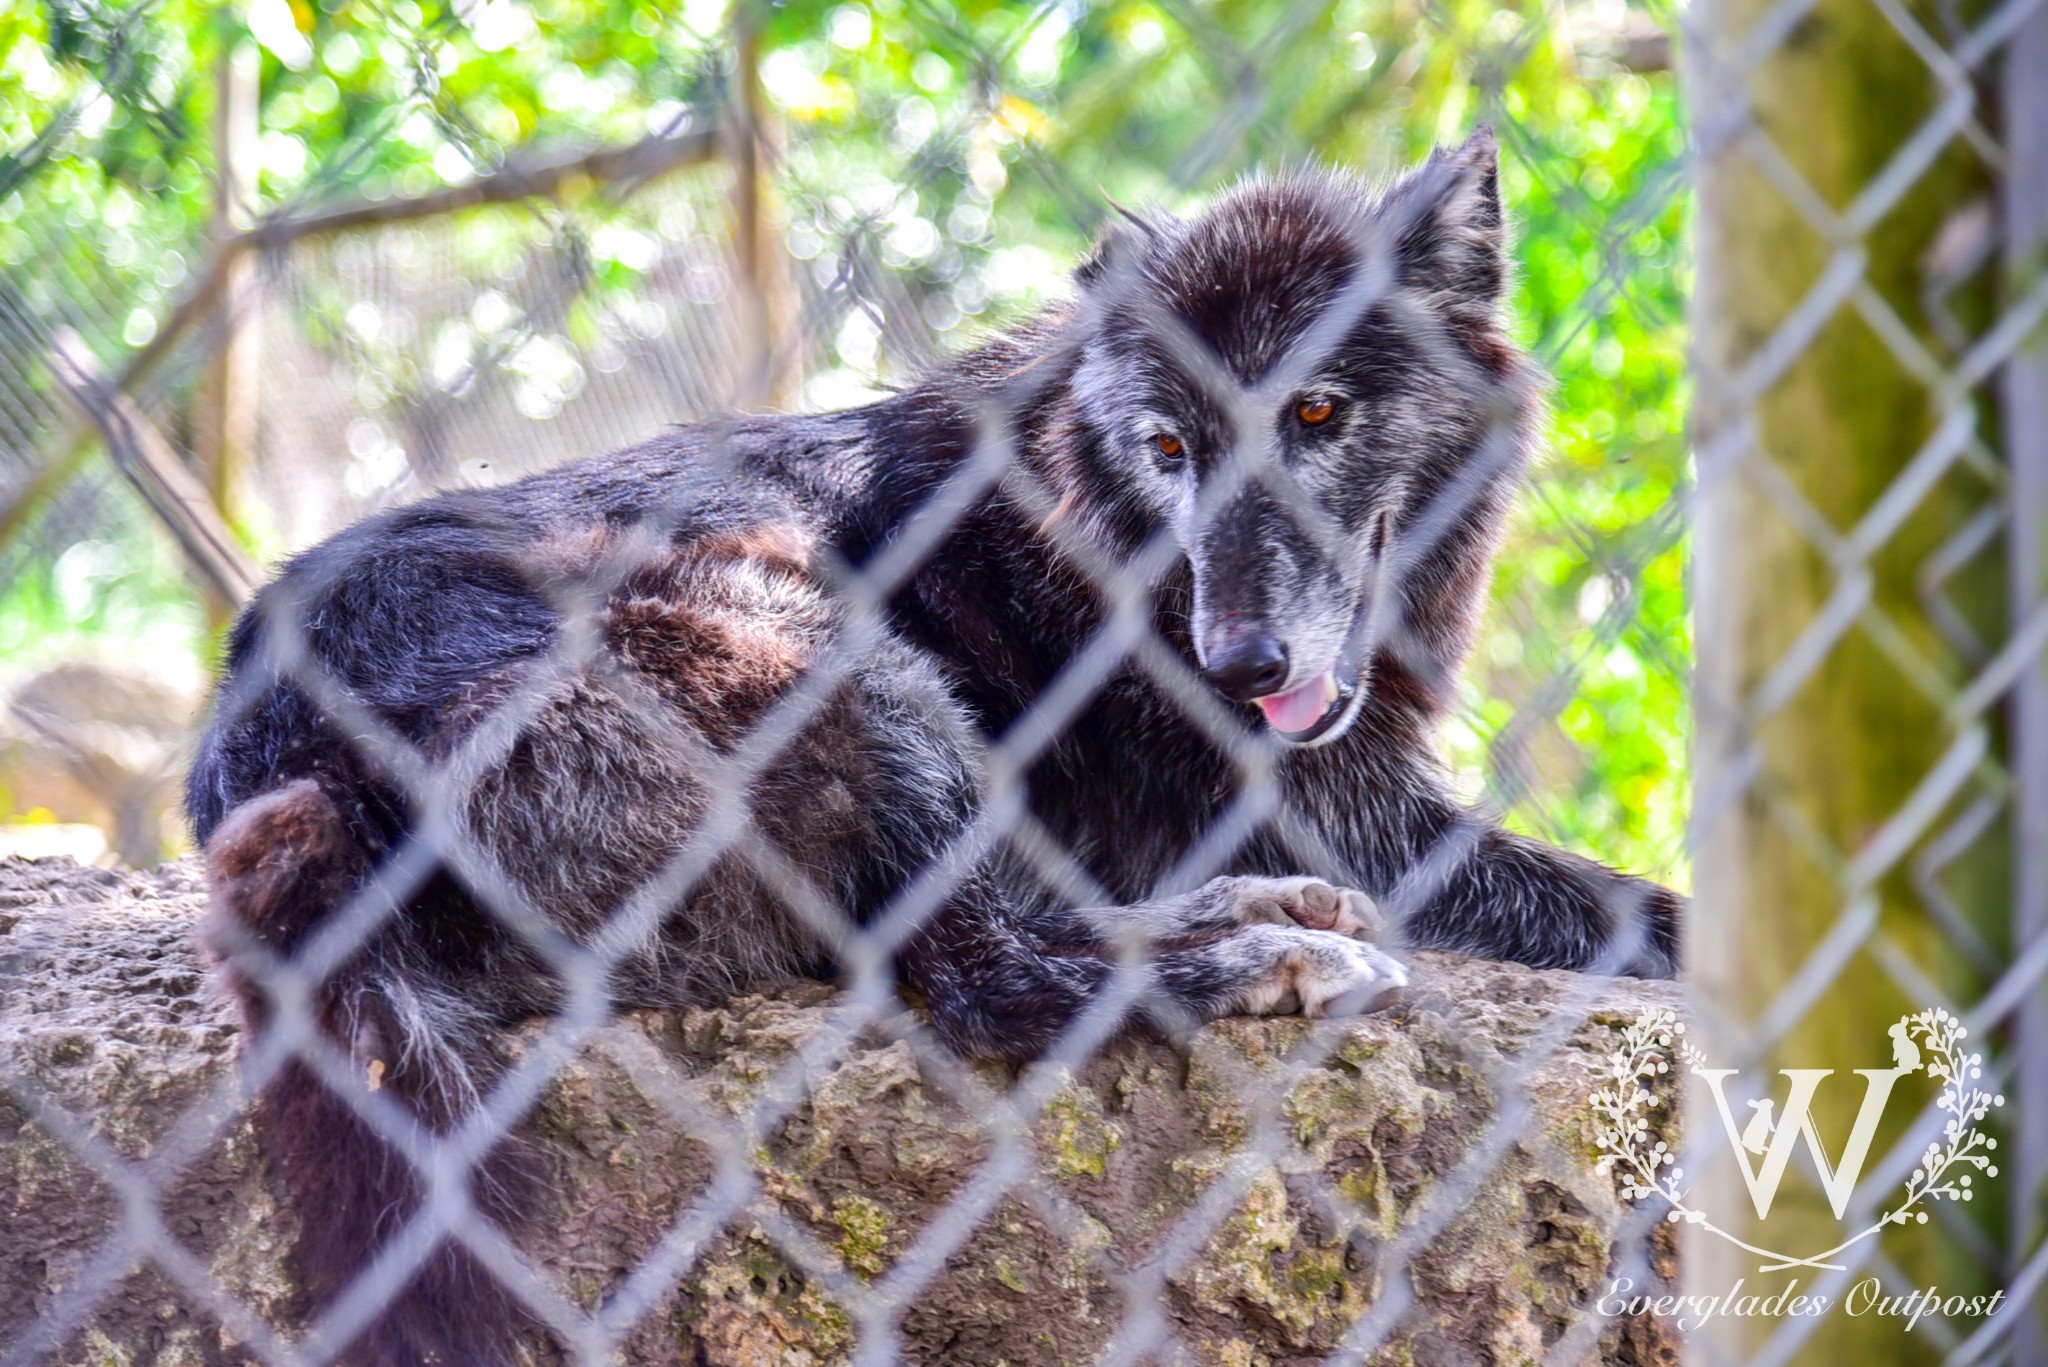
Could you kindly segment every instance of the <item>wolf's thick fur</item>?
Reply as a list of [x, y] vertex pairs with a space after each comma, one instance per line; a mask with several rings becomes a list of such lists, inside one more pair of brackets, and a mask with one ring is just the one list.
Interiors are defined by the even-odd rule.
[[[327, 1062], [283, 1066], [268, 1088], [267, 1137], [305, 1223], [295, 1265], [313, 1311], [332, 1302], [417, 1210], [427, 1181], [330, 1088], [359, 1086], [390, 1119], [453, 1136], [503, 1075], [490, 1033], [572, 1000], [549, 937], [608, 953], [615, 1004], [682, 1004], [766, 975], [833, 972], [843, 946], [831, 916], [886, 928], [895, 972], [923, 995], [940, 1038], [964, 1053], [1030, 1059], [1052, 1046], [1108, 983], [1131, 934], [1146, 941], [1151, 980], [1124, 1016], [1178, 1024], [1238, 1011], [1369, 1009], [1404, 978], [1372, 939], [1383, 914], [1395, 940], [1555, 966], [1670, 973], [1678, 898], [1506, 831], [1450, 796], [1429, 747], [1469, 640], [1538, 399], [1498, 316], [1506, 268], [1492, 144], [1482, 136], [1382, 193], [1324, 174], [1250, 184], [1195, 219], [1121, 225], [1082, 269], [1080, 297], [889, 399], [851, 413], [736, 419], [491, 490], [452, 492], [368, 520], [294, 560], [242, 618], [188, 792], [220, 907], [214, 936], [257, 1033], [281, 1021], [275, 964], [323, 965], [307, 1004]], [[504, 1363], [520, 1314], [473, 1254], [451, 1243], [427, 1258], [349, 1354], [359, 1363]], [[990, 765], [1022, 767], [1032, 816], [1107, 894], [1082, 909], [1005, 813], [986, 823]], [[474, 1204], [513, 1229], [530, 1207], [530, 1168], [516, 1138], [472, 1145]], [[1089, 574], [1107, 565], [1149, 577], [1152, 626], [1211, 692], [1138, 649]], [[838, 576], [900, 562], [908, 575], [870, 612]], [[1005, 425], [1026, 480], [976, 473]], [[372, 927], [359, 943], [331, 936], [343, 907]], [[1244, 801], [1276, 785], [1280, 808]]]

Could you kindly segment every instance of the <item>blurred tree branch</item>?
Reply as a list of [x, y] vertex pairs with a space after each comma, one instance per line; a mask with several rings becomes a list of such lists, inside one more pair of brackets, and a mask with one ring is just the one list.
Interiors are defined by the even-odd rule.
[[439, 215], [489, 204], [555, 196], [584, 183], [606, 184], [621, 181], [642, 181], [715, 159], [722, 146], [716, 129], [658, 133], [631, 144], [526, 160], [510, 160], [499, 170], [469, 182], [413, 196], [378, 199], [358, 198], [338, 201], [311, 212], [269, 218], [231, 241], [235, 247], [273, 249], [306, 237]]
[[[114, 381], [98, 380], [124, 397], [148, 379], [190, 329], [218, 309], [247, 253], [279, 249], [298, 240], [357, 228], [425, 218], [485, 205], [561, 195], [583, 184], [637, 183], [715, 159], [723, 147], [718, 129], [665, 131], [629, 144], [509, 161], [499, 170], [469, 182], [416, 195], [382, 199], [356, 198], [336, 201], [305, 213], [276, 215], [219, 240], [204, 271], [146, 344], [134, 351]], [[90, 453], [91, 426], [81, 419], [62, 428], [35, 469], [0, 505], [0, 542], [12, 535], [34, 511], [68, 483]]]
[[214, 596], [231, 609], [245, 603], [260, 582], [262, 572], [240, 547], [204, 487], [126, 393], [108, 380], [82, 338], [68, 328], [57, 333], [48, 361], [53, 378], [98, 431], [118, 467], [176, 539], [195, 572]]

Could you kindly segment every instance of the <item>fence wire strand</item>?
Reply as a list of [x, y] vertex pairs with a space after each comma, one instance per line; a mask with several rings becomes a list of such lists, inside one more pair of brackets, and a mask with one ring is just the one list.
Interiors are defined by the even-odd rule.
[[[1011, 1076], [963, 1061], [908, 1007], [895, 964], [952, 897], [996, 859], [1009, 859], [1072, 914], [1130, 902], [1032, 805], [1027, 776], [1118, 681], [1136, 678], [1182, 712], [1236, 790], [1161, 873], [1155, 898], [1191, 895], [1262, 841], [1345, 884], [1366, 881], [1316, 824], [1289, 808], [1280, 748], [1247, 728], [1160, 619], [1161, 587], [1186, 552], [1162, 529], [1126, 553], [1070, 515], [1021, 434], [1047, 367], [1005, 381], [974, 417], [974, 445], [874, 554], [858, 562], [823, 546], [815, 573], [829, 587], [830, 641], [730, 747], [715, 745], [611, 652], [599, 625], [609, 602], [749, 478], [746, 418], [761, 377], [794, 376], [794, 400], [813, 409], [884, 391], [957, 352], [973, 295], [1029, 259], [991, 244], [1004, 195], [1030, 195], [1077, 242], [1118, 219], [1093, 181], [1109, 155], [1147, 166], [1155, 203], [1181, 209], [1246, 168], [1298, 165], [1320, 144], [1289, 70], [1333, 14], [1306, 0], [1256, 7], [1168, 3], [1118, 23], [1144, 23], [1198, 68], [1209, 109], [1177, 149], [1119, 129], [1105, 152], [1060, 137], [1067, 112], [1021, 74], [1102, 7], [1062, 0], [1019, 10], [999, 40], [974, 16], [925, 0], [907, 8], [966, 94], [899, 115], [887, 174], [835, 185], [815, 154], [827, 131], [788, 141], [748, 122], [739, 61], [771, 18], [742, 9], [726, 32], [663, 20], [694, 64], [643, 100], [650, 139], [705, 135], [704, 157], [603, 182], [594, 191], [469, 204], [408, 218], [379, 149], [423, 119], [457, 161], [434, 174], [454, 185], [525, 174], [530, 162], [483, 103], [444, 76], [487, 5], [367, 7], [362, 32], [402, 53], [403, 86], [324, 163], [237, 210], [244, 288], [189, 267], [220, 240], [148, 244], [178, 254], [195, 325], [156, 343], [151, 329], [183, 317], [178, 295], [70, 243], [0, 282], [0, 563], [27, 571], [96, 539], [148, 536], [139, 503], [97, 470], [75, 464], [82, 428], [48, 383], [57, 338], [79, 333], [185, 456], [195, 455], [181, 406], [231, 338], [259, 327], [275, 360], [258, 378], [262, 458], [244, 474], [294, 549], [360, 516], [466, 483], [496, 483], [643, 437], [660, 422], [705, 423], [698, 477], [573, 577], [533, 567], [526, 585], [562, 625], [453, 743], [434, 749], [364, 698], [321, 654], [316, 571], [256, 600], [258, 656], [228, 683], [215, 715], [232, 721], [292, 688], [346, 735], [412, 813], [406, 837], [289, 956], [246, 934], [227, 947], [271, 1017], [226, 1077], [131, 1155], [29, 1074], [0, 1066], [0, 1089], [112, 1195], [116, 1214], [89, 1256], [0, 1354], [13, 1367], [72, 1354], [113, 1296], [152, 1267], [220, 1325], [251, 1361], [309, 1366], [345, 1359], [355, 1340], [446, 1243], [462, 1249], [561, 1345], [568, 1361], [615, 1362], [724, 1239], [756, 1239], [845, 1318], [851, 1364], [915, 1361], [904, 1326], [1007, 1207], [1066, 1248], [1102, 1296], [1121, 1300], [1088, 1362], [1268, 1361], [1191, 1343], [1172, 1294], [1265, 1183], [1336, 1231], [1378, 1231], [1368, 1253], [1375, 1290], [1320, 1346], [1289, 1361], [1420, 1362], [1411, 1322], [1419, 1270], [1450, 1241], [1513, 1154], [1550, 1138], [1533, 1080], [1572, 1060], [1647, 939], [1640, 906], [1603, 907], [1617, 934], [1585, 974], [1534, 1005], [1541, 1024], [1506, 1053], [1482, 1039], [1436, 1041], [1495, 1103], [1393, 1226], [1316, 1164], [1292, 1106], [1362, 1031], [1399, 1030], [1402, 1007], [1377, 1024], [1319, 1020], [1244, 1073], [1235, 1142], [1221, 1142], [1184, 1201], [1120, 1243], [1072, 1197], [1038, 1140], [1054, 1106], [1135, 1017], [1185, 1041], [1201, 1024], [1162, 1007], [1167, 954], [1145, 922], [1132, 920], [1097, 989], [1036, 1062]], [[1775, 0], [1737, 32], [1712, 8], [1582, 3], [1479, 13], [1425, 0], [1400, 18], [1471, 75], [1450, 116], [1434, 124], [1489, 122], [1527, 194], [1551, 205], [1592, 266], [1541, 336], [1524, 339], [1546, 372], [1564, 375], [1627, 328], [1679, 333], [1674, 297], [1634, 244], [1685, 210], [1709, 168], [1739, 165], [1810, 229], [1819, 270], [1730, 371], [1699, 349], [1687, 373], [1694, 405], [1719, 416], [1651, 505], [1617, 495], [1597, 519], [1547, 473], [1525, 499], [1586, 588], [1567, 639], [1548, 610], [1524, 615], [1531, 643], [1505, 716], [1466, 696], [1457, 718], [1486, 761], [1481, 800], [1557, 844], [1582, 838], [1559, 749], [1580, 753], [1600, 732], [1573, 719], [1625, 649], [1636, 670], [1680, 681], [1701, 731], [1734, 738], [1730, 752], [1699, 766], [1689, 818], [1672, 823], [1663, 875], [1704, 856], [1714, 829], [1755, 810], [1826, 873], [1833, 915], [1759, 1005], [1687, 992], [1698, 1035], [1756, 1067], [1810, 1023], [1822, 999], [1875, 973], [1994, 1041], [1985, 1073], [2006, 1091], [2028, 1084], [2011, 1023], [2039, 1008], [2048, 934], [1993, 923], [1946, 879], [2042, 792], [2039, 777], [2014, 771], [2002, 709], [2048, 651], [2048, 607], [1987, 623], [1959, 587], [2005, 550], [2018, 507], [1989, 393], [2048, 319], [2048, 277], [1984, 294], [2002, 243], [1992, 210], [1948, 205], [1955, 234], [1969, 234], [1910, 320], [1871, 275], [1875, 236], [1959, 154], [1982, 166], [1996, 198], [2013, 119], [2048, 116], [2048, 102], [2009, 110], [1987, 96], [1990, 75], [2044, 0], [1949, 9], [1866, 0], [1930, 82], [1917, 116], [1840, 203], [1779, 143], [1749, 89], [1815, 20], [1820, 0]], [[765, 779], [881, 653], [896, 649], [891, 606], [931, 557], [978, 512], [997, 507], [1054, 548], [1101, 618], [1005, 728], [965, 746], [982, 804], [930, 864], [859, 918], [757, 819]], [[409, 1166], [424, 1197], [348, 1287], [306, 1324], [276, 1325], [228, 1286], [165, 1222], [164, 1199], [288, 1069], [306, 1069]], [[555, 987], [511, 1059], [441, 1132], [362, 1076], [321, 1016], [321, 991], [440, 876], [449, 876]], [[489, 1216], [490, 1160], [580, 1059], [605, 1059], [708, 1158], [708, 1176], [594, 1304]], [[589, 689], [631, 715], [635, 737], [703, 795], [693, 827], [595, 924], [569, 928], [478, 832], [477, 807], [550, 708]], [[721, 869], [739, 869], [829, 953], [842, 978], [819, 1025], [738, 1100], [617, 1019], [628, 958]], [[1516, 385], [1476, 375], [1468, 350], [1442, 320], [1399, 315], [1393, 255], [1414, 222], [1372, 221], [1351, 242], [1360, 266], [1315, 326], [1255, 382], [1245, 382], [1122, 256], [1075, 308], [1090, 334], [1124, 320], [1171, 340], [1176, 361], [1231, 432], [1257, 432], [1376, 308], [1434, 372], [1466, 377], [1489, 431], [1461, 479], [1376, 554], [1373, 592], [1397, 595], [1440, 540], [1463, 533], [1498, 471], [1519, 459]], [[764, 1156], [855, 1058], [897, 1049], [922, 1086], [965, 1119], [986, 1149], [884, 1265], [862, 1270], [777, 1188]], [[1653, 567], [1686, 549], [1701, 508], [1753, 490], [1813, 554], [1831, 586], [1779, 656], [1741, 691], [1713, 689], [1686, 657], [1685, 631], [1646, 618]], [[1826, 678], [1849, 642], [1868, 643], [1947, 730], [1926, 770], [1850, 849], [1775, 769], [1772, 723]], [[1596, 19], [1621, 32], [1614, 13], [1677, 45], [1694, 118], [1681, 143], [1617, 199], [1586, 189], [1569, 120], [1539, 120], [1509, 87]], [[1925, 439], [1844, 526], [1768, 445], [1766, 408], [1852, 319], [1919, 390], [1933, 418]], [[1981, 1322], [1934, 1318], [1935, 1353], [1955, 1365], [2027, 1362], [2048, 1256], [2025, 1219], [2010, 1231], [1938, 1209], [1955, 1261], [2005, 1286], [2008, 1307]], [[110, 10], [115, 60], [0, 164], [0, 207], [96, 147], [83, 116], [146, 59], [156, 4]], [[1195, 526], [1256, 490], [1332, 560], [1353, 556], [1352, 533], [1258, 439], [1233, 440], [1191, 506]], [[1454, 820], [1378, 903], [1398, 927], [1468, 872], [1486, 827]], [[1640, 1203], [1614, 1232], [1602, 1280], [1670, 1281], [1666, 1211]], [[1851, 1209], [1873, 1214], [1942, 1130], [1931, 1104], [1872, 1159]], [[1580, 1295], [1541, 1362], [1631, 1361], [1613, 1317]], [[1936, 499], [1976, 502], [1914, 569], [1910, 620], [1881, 564]], [[1710, 1335], [1687, 1341], [1700, 1361], [1800, 1362], [1823, 1320], [1789, 1320], [1741, 1351]], [[1905, 1288], [1923, 1275], [1869, 1242], [1815, 1282], [1839, 1296], [1864, 1276]], [[1431, 641], [1370, 613], [1367, 646], [1427, 682], [1439, 671]], [[749, 214], [775, 209], [787, 281], [747, 278]], [[1687, 1168], [1723, 1142], [1710, 1120], [1687, 1127]], [[304, 232], [339, 205], [363, 220], [342, 233]], [[1963, 961], [1964, 979], [1924, 955], [1929, 934]], [[1911, 925], [1884, 909], [1903, 878], [1917, 910]], [[758, 175], [772, 194], [748, 209], [732, 187]], [[843, 6], [824, 21], [850, 27], [886, 8]], [[2007, 1146], [2038, 1154], [2048, 1135], [2020, 1133]]]

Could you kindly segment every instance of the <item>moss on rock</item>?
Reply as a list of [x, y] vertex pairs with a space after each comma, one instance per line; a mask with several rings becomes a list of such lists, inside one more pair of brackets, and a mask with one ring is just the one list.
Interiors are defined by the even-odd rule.
[[[1642, 1010], [1676, 1002], [1674, 990], [1421, 954], [1405, 1005], [1359, 1022], [1226, 1019], [1174, 1044], [1126, 1039], [1083, 1067], [1051, 1076], [928, 1056], [915, 1014], [868, 1022], [826, 984], [766, 983], [720, 1004], [622, 1017], [561, 1070], [526, 1123], [549, 1167], [549, 1208], [517, 1240], [573, 1303], [594, 1311], [653, 1258], [667, 1269], [618, 1353], [625, 1363], [701, 1362], [708, 1367], [840, 1367], [873, 1331], [869, 1297], [904, 1288], [888, 1351], [904, 1362], [1055, 1367], [1098, 1360], [1124, 1327], [1128, 1287], [1152, 1285], [1166, 1331], [1199, 1363], [1278, 1367], [1327, 1355], [1378, 1300], [1396, 1256], [1407, 1257], [1416, 1297], [1372, 1357], [1376, 1363], [1535, 1360], [1587, 1311], [1621, 1257], [1627, 1209], [1589, 1161], [1587, 1097], [1613, 1029]], [[162, 1197], [165, 1222], [229, 1294], [288, 1335], [297, 1331], [281, 1261], [295, 1215], [280, 1206], [238, 1100], [232, 1014], [207, 985], [189, 934], [205, 899], [190, 865], [122, 879], [64, 864], [0, 863], [0, 1069], [36, 1085], [124, 1157], [143, 1159], [199, 1107], [217, 1122]], [[57, 1304], [122, 1217], [117, 1196], [25, 1109], [0, 1095], [0, 1235], [28, 1255], [0, 1264], [0, 1342], [13, 1342]], [[114, 1287], [48, 1360], [65, 1366], [141, 1363], [239, 1364], [254, 1360], [203, 1303], [147, 1268]], [[1676, 1350], [1662, 1326], [1643, 1320], [1598, 1332], [1587, 1353], [1649, 1363]], [[1509, 1087], [1528, 1091], [1530, 1123], [1508, 1150], [1467, 1173]], [[1548, 1033], [1568, 1043], [1537, 1058], [1524, 1052]], [[1658, 1248], [1649, 1264], [1670, 1276], [1671, 1252]], [[531, 1027], [506, 1039], [518, 1051], [537, 1038]]]

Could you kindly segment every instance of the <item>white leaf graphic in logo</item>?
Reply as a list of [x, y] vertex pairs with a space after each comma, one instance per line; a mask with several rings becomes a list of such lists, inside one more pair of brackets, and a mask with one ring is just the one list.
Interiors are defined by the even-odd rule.
[[[1781, 1070], [1793, 1085], [1780, 1111], [1770, 1098], [1749, 1102], [1750, 1117], [1738, 1132], [1721, 1085], [1735, 1070], [1709, 1068], [1674, 1012], [1662, 1009], [1644, 1014], [1623, 1029], [1621, 1042], [1608, 1057], [1607, 1081], [1592, 1094], [1591, 1103], [1599, 1122], [1597, 1170], [1619, 1175], [1621, 1193], [1633, 1202], [1657, 1196], [1670, 1206], [1666, 1219], [1692, 1223], [1767, 1260], [1759, 1271], [1804, 1267], [1839, 1270], [1843, 1265], [1827, 1261], [1891, 1224], [1926, 1223], [1929, 1200], [1972, 1200], [1974, 1176], [1994, 1177], [1999, 1171], [1990, 1157], [1998, 1142], [1975, 1127], [2003, 1098], [1976, 1085], [1982, 1074], [1982, 1055], [1964, 1051], [1968, 1029], [1946, 1009], [1925, 1010], [1905, 1017], [1889, 1028], [1893, 1068], [1852, 1070], [1866, 1078], [1865, 1099], [1839, 1168], [1831, 1164], [1808, 1110], [1817, 1084], [1834, 1070]], [[1760, 1218], [1766, 1215], [1795, 1143], [1804, 1138], [1838, 1218], [1843, 1212], [1894, 1082], [1921, 1071], [1943, 1085], [1936, 1107], [1948, 1113], [1942, 1141], [1930, 1144], [1907, 1181], [1901, 1202], [1866, 1229], [1833, 1248], [1808, 1256], [1784, 1254], [1750, 1244], [1716, 1225], [1687, 1201], [1682, 1172], [1666, 1140], [1653, 1139], [1649, 1113], [1663, 1104], [1648, 1085], [1669, 1072], [1674, 1056], [1711, 1087]]]

